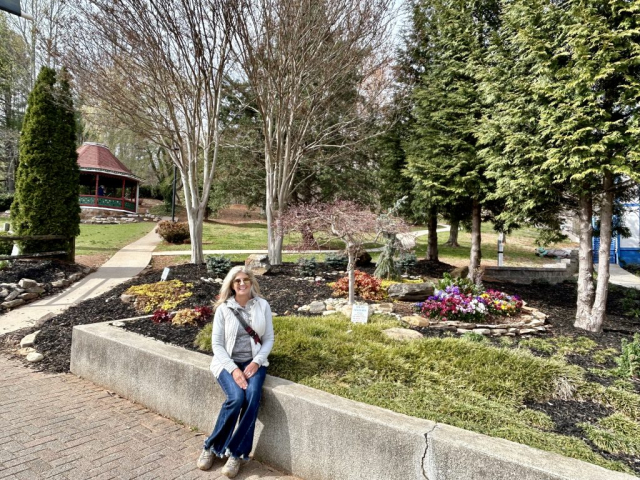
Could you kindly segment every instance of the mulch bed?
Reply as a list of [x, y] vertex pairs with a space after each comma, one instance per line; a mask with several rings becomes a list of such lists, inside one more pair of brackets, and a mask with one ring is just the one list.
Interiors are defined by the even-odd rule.
[[[631, 339], [634, 333], [640, 333], [640, 319], [627, 316], [623, 307], [624, 289], [612, 289], [608, 301], [608, 316], [602, 333], [596, 334], [573, 328], [577, 287], [574, 283], [526, 285], [487, 283], [486, 287], [519, 295], [531, 306], [547, 314], [549, 323], [553, 325], [552, 332], [543, 336], [560, 335], [588, 337], [598, 343], [599, 348], [620, 348], [621, 339]], [[31, 366], [49, 372], [69, 372], [72, 326], [134, 317], [139, 315], [132, 306], [121, 302], [119, 297], [129, 286], [159, 281], [161, 272], [148, 268], [137, 277], [96, 298], [81, 303], [48, 321], [42, 328], [37, 341], [37, 350], [45, 355], [43, 362]], [[280, 314], [296, 313], [297, 307], [331, 296], [331, 289], [323, 283], [296, 280], [298, 276], [295, 264], [287, 264], [273, 268], [269, 274], [258, 277], [263, 296], [270, 302], [272, 310]], [[555, 421], [557, 433], [585, 438], [577, 424], [584, 421], [593, 421], [609, 414], [605, 407], [588, 403], [569, 401], [555, 401], [527, 406], [546, 412]], [[170, 278], [193, 283], [193, 295], [179, 307], [192, 307], [212, 304], [219, 290], [219, 285], [201, 281], [200, 277], [208, 277], [205, 266], [185, 264], [172, 267]], [[129, 330], [193, 350], [193, 341], [199, 329], [195, 327], [174, 327], [169, 324], [155, 324], [150, 321], [140, 321], [126, 325]], [[436, 279], [454, 268], [450, 265], [436, 262], [420, 261], [413, 273]], [[589, 357], [573, 355], [566, 357], [568, 361], [586, 368], [594, 367]], [[28, 330], [4, 337], [5, 348], [13, 347]], [[639, 472], [638, 464], [630, 459], [611, 456], [593, 446], [595, 450], [607, 457], [625, 461]], [[399, 310], [404, 314], [412, 313], [412, 303], [399, 303]], [[428, 336], [441, 336], [445, 333], [426, 329], [417, 329]], [[29, 278], [40, 281], [48, 274], [37, 275], [33, 272]], [[374, 266], [366, 266], [358, 268], [372, 274]], [[606, 384], [612, 380], [602, 378], [588, 378]], [[325, 276], [321, 265], [318, 274]], [[516, 346], [520, 338], [514, 337]]]
[[14, 260], [8, 268], [0, 270], [0, 283], [17, 283], [23, 278], [27, 278], [42, 283], [46, 283], [58, 280], [74, 273], [82, 271], [85, 267], [82, 265], [75, 264], [53, 259], [54, 260]]

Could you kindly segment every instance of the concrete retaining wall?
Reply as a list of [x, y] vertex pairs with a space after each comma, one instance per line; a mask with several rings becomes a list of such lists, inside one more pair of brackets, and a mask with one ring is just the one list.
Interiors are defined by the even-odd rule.
[[561, 260], [560, 262], [546, 265], [540, 268], [534, 267], [483, 267], [483, 281], [494, 282], [506, 282], [522, 284], [529, 284], [537, 282], [545, 282], [553, 284], [560, 283], [573, 277], [578, 271], [578, 256], [577, 251], [572, 251], [570, 259]]
[[[383, 409], [348, 400], [268, 375], [265, 385], [254, 447], [254, 458], [308, 480], [505, 480], [509, 479], [528, 480], [619, 480], [637, 478], [606, 470], [590, 464], [452, 427], [399, 414]], [[209, 370], [210, 357], [144, 337], [104, 323], [74, 327], [70, 371], [164, 415], [210, 432], [224, 397]]]

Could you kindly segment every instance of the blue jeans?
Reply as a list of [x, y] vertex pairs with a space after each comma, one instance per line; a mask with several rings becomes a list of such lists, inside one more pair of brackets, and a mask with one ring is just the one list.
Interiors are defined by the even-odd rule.
[[[262, 392], [262, 388], [266, 375], [266, 367], [259, 367], [256, 373], [247, 380], [248, 385], [245, 391], [237, 385], [231, 374], [224, 370], [219, 375], [218, 382], [227, 398], [220, 411], [213, 432], [204, 443], [204, 449], [208, 450], [220, 457], [227, 456], [235, 458], [241, 458], [247, 460], [252, 448], [256, 421]], [[252, 362], [238, 363], [238, 367], [242, 370]]]

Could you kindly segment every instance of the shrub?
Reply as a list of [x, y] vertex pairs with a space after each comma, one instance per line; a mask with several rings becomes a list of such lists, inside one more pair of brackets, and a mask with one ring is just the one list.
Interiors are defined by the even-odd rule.
[[[382, 288], [380, 279], [359, 270], [355, 270], [355, 284], [354, 288], [355, 294], [364, 299], [371, 300], [381, 300], [385, 297], [386, 293]], [[349, 292], [349, 279], [347, 275], [335, 282], [332, 287], [334, 296], [347, 296]]]
[[466, 294], [478, 295], [484, 292], [484, 288], [480, 285], [476, 285], [471, 279], [465, 278], [452, 278], [449, 273], [445, 273], [440, 281], [438, 281], [436, 285], [436, 289], [444, 291], [448, 287], [457, 287], [461, 293]]
[[[12, 253], [13, 245], [13, 241], [4, 241], [0, 240], [0, 255], [9, 255]], [[0, 236], [7, 236], [10, 234], [7, 232], [0, 232]]]
[[202, 328], [198, 333], [194, 341], [194, 346], [200, 350], [210, 352], [212, 349], [212, 323], [209, 323]]
[[621, 351], [621, 356], [616, 360], [618, 364], [618, 374], [625, 377], [634, 378], [640, 377], [640, 334], [635, 334], [632, 342], [629, 342], [625, 339], [622, 340]]
[[316, 257], [306, 258], [302, 257], [298, 260], [297, 265], [298, 273], [303, 277], [310, 277], [315, 275], [316, 268], [317, 264], [315, 258]]
[[138, 312], [149, 313], [157, 309], [169, 310], [173, 309], [184, 300], [192, 295], [190, 289], [193, 285], [189, 283], [185, 284], [179, 280], [172, 280], [168, 281], [133, 286], [126, 290], [124, 294], [137, 296], [134, 306]]
[[172, 318], [172, 314], [170, 314], [167, 310], [161, 309], [156, 309], [153, 313], [153, 315], [151, 319], [154, 323], [166, 323], [170, 322]]
[[190, 238], [188, 222], [181, 222], [162, 221], [158, 224], [157, 233], [166, 241], [175, 244], [180, 244]]
[[416, 267], [417, 261], [417, 256], [413, 253], [402, 253], [396, 261], [396, 265], [402, 273], [406, 274], [412, 269]]
[[185, 325], [203, 325], [211, 320], [212, 316], [212, 308], [205, 306], [197, 307], [191, 309], [183, 309], [176, 312], [171, 319], [171, 323], [178, 326]]
[[224, 278], [231, 268], [231, 261], [229, 257], [220, 255], [211, 255], [206, 257], [206, 262], [207, 272], [217, 278]]
[[342, 254], [327, 254], [326, 256], [325, 263], [330, 269], [335, 270], [345, 270], [348, 264], [348, 259], [346, 255]]

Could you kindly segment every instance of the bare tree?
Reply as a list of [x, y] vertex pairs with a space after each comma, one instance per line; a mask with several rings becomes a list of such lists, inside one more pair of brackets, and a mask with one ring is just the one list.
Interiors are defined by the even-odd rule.
[[181, 174], [191, 239], [191, 263], [204, 262], [202, 247], [202, 227], [218, 153], [221, 102], [233, 31], [232, 0], [184, 0], [177, 2], [161, 2], [154, 0], [88, 0], [85, 8], [79, 8], [73, 31], [74, 48], [66, 55], [70, 70], [77, 76], [80, 92], [86, 105], [94, 105], [114, 116], [123, 125], [141, 137], [164, 148]]
[[[298, 173], [305, 162], [312, 162], [316, 151], [331, 148], [346, 148], [363, 139], [359, 129], [369, 118], [369, 107], [380, 101], [380, 70], [386, 59], [375, 61], [386, 38], [391, 0], [239, 0], [237, 49], [244, 73], [253, 91], [256, 108], [260, 115], [266, 176], [266, 213], [268, 225], [268, 251], [272, 264], [282, 263], [282, 237], [278, 234], [277, 219], [288, 206], [292, 194], [304, 179]], [[354, 92], [353, 101], [347, 105], [343, 100], [346, 91]], [[341, 110], [335, 113], [332, 108], [342, 101]]]
[[[377, 215], [365, 207], [351, 201], [338, 201], [329, 203], [302, 204], [288, 208], [281, 216], [279, 220], [279, 234], [283, 235], [290, 232], [297, 232], [302, 234], [302, 241], [298, 248], [304, 250], [311, 248], [317, 248], [317, 241], [324, 244], [336, 239], [343, 241], [349, 261], [347, 269], [349, 278], [349, 304], [353, 304], [354, 300], [355, 274], [355, 263], [358, 255], [363, 249], [363, 245], [367, 242], [374, 241], [385, 233], [394, 232], [399, 233], [408, 231], [408, 226], [401, 218], [397, 217], [391, 212], [381, 215]], [[313, 237], [303, 235], [306, 230], [319, 234], [320, 242]]]

